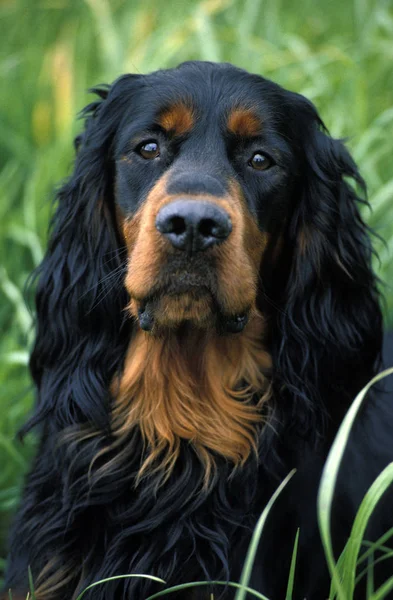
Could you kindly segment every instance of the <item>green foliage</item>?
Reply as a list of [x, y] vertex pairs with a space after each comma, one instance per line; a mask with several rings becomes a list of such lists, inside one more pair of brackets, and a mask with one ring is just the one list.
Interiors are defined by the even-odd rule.
[[297, 529], [297, 533], [296, 533], [292, 556], [291, 561], [290, 569], [288, 579], [287, 589], [286, 596], [285, 600], [292, 600], [293, 597], [296, 566], [298, 547], [298, 543], [299, 539], [300, 529]]
[[196, 2], [137, 0], [3, 0], [0, 4], [0, 72], [3, 84], [0, 99], [0, 250], [1, 256], [0, 279], [0, 409], [0, 555], [4, 552], [5, 531], [16, 504], [23, 474], [34, 447], [34, 439], [28, 439], [23, 446], [14, 441], [15, 433], [32, 405], [32, 394], [26, 368], [31, 340], [31, 316], [23, 301], [23, 290], [27, 276], [41, 259], [46, 243], [46, 235], [54, 187], [70, 172], [73, 155], [72, 140], [80, 126], [74, 116], [89, 100], [87, 88], [103, 81], [110, 82], [123, 72], [143, 72], [174, 65], [187, 59], [225, 60], [271, 78], [284, 86], [308, 96], [317, 106], [333, 136], [349, 138], [349, 145], [368, 184], [373, 214], [366, 213], [367, 220], [386, 241], [386, 245], [376, 243], [382, 261], [375, 266], [387, 285], [384, 289], [387, 298], [386, 319], [393, 325], [393, 291], [389, 286], [393, 273], [393, 263], [390, 259], [393, 242], [393, 169], [392, 152], [393, 102], [393, 10], [390, 0], [356, 0], [319, 3], [309, 0], [296, 4], [289, 0], [208, 0]]
[[[359, 553], [368, 522], [380, 499], [383, 494], [393, 482], [393, 463], [387, 466], [377, 478], [367, 492], [359, 508], [347, 543], [341, 554], [337, 563], [335, 564], [330, 528], [331, 511], [335, 487], [340, 466], [353, 424], [366, 395], [372, 386], [386, 376], [393, 374], [393, 368], [377, 375], [360, 391], [347, 413], [336, 436], [325, 465], [321, 480], [318, 497], [318, 516], [321, 535], [326, 557], [332, 580], [329, 600], [345, 600], [352, 599], [354, 595], [356, 568], [362, 557], [359, 560]], [[375, 547], [379, 549], [379, 544]]]
[[236, 600], [245, 600], [246, 596], [246, 588], [249, 583], [259, 544], [265, 524], [271, 509], [276, 500], [289, 481], [297, 471], [294, 468], [282, 482], [277, 489], [267, 504], [258, 521], [254, 530], [243, 567], [240, 582], [241, 588], [236, 596]]
[[93, 583], [85, 588], [78, 596], [76, 600], [81, 600], [87, 591], [99, 585], [103, 585], [107, 582], [109, 582], [121, 579], [134, 578], [140, 578], [149, 579], [160, 583], [165, 584], [165, 581], [157, 577], [141, 574], [128, 574], [126, 575], [122, 575], [111, 577], [109, 577]]

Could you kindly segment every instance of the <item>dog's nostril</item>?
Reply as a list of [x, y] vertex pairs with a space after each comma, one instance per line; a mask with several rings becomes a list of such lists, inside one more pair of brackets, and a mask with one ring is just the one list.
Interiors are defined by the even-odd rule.
[[214, 220], [210, 219], [202, 219], [199, 225], [199, 233], [206, 237], [217, 234], [219, 227], [217, 227], [217, 224]]
[[174, 233], [178, 235], [179, 235], [183, 234], [186, 230], [186, 223], [183, 217], [175, 216], [170, 220], [169, 226], [166, 232], [169, 233]]

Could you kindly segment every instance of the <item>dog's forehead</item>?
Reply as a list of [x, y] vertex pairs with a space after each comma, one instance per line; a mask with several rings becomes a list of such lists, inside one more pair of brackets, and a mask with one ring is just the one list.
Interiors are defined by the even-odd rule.
[[175, 69], [162, 70], [146, 75], [140, 80], [138, 113], [145, 118], [151, 118], [163, 115], [163, 123], [170, 126], [173, 121], [177, 121], [180, 129], [191, 124], [191, 114], [194, 123], [200, 123], [207, 120], [226, 123], [229, 129], [236, 133], [247, 133], [251, 130], [257, 130], [261, 121], [274, 120], [275, 114], [280, 106], [280, 98], [286, 94], [284, 90], [272, 82], [261, 77], [227, 64], [215, 64], [199, 62], [184, 63]]

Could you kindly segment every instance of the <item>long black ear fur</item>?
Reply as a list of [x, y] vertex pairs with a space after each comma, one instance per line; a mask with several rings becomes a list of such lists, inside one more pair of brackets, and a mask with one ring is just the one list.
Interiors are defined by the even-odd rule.
[[31, 372], [37, 388], [37, 403], [35, 413], [25, 427], [22, 434], [50, 415], [51, 426], [58, 431], [76, 423], [90, 422], [102, 427], [107, 423], [108, 413], [106, 403], [109, 383], [124, 354], [128, 325], [125, 321], [123, 309], [127, 302], [122, 281], [125, 256], [116, 232], [113, 201], [113, 168], [111, 156], [111, 146], [129, 95], [124, 93], [124, 89], [132, 84], [135, 77], [129, 75], [121, 78], [110, 87], [100, 87], [93, 90], [100, 98], [85, 108], [82, 115], [85, 119], [85, 131], [75, 139], [77, 154], [73, 174], [58, 192], [57, 207], [52, 223], [47, 253], [34, 278], [38, 280], [36, 298], [37, 325], [36, 340], [30, 363]]
[[317, 439], [329, 423], [337, 425], [357, 391], [371, 378], [380, 356], [382, 340], [382, 319], [376, 282], [371, 263], [372, 253], [369, 231], [360, 214], [359, 207], [367, 202], [359, 196], [349, 181], [354, 181], [364, 198], [366, 193], [365, 184], [343, 142], [330, 138], [312, 103], [293, 93], [289, 109], [294, 111], [293, 118], [299, 163], [293, 199], [294, 207], [287, 224], [287, 274], [285, 286], [278, 301], [283, 309], [277, 313], [276, 332], [273, 336], [276, 395], [285, 406], [280, 411], [290, 428], [289, 417], [297, 430], [296, 434]]

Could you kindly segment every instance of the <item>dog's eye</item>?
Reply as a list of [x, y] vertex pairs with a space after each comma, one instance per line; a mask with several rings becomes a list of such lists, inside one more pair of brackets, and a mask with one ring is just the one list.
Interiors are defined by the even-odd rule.
[[159, 156], [160, 152], [159, 147], [157, 143], [153, 141], [145, 143], [139, 147], [139, 152], [142, 157], [146, 159], [153, 159]]
[[269, 169], [274, 163], [272, 159], [268, 156], [261, 152], [255, 152], [249, 162], [250, 166], [255, 169], [261, 171]]

